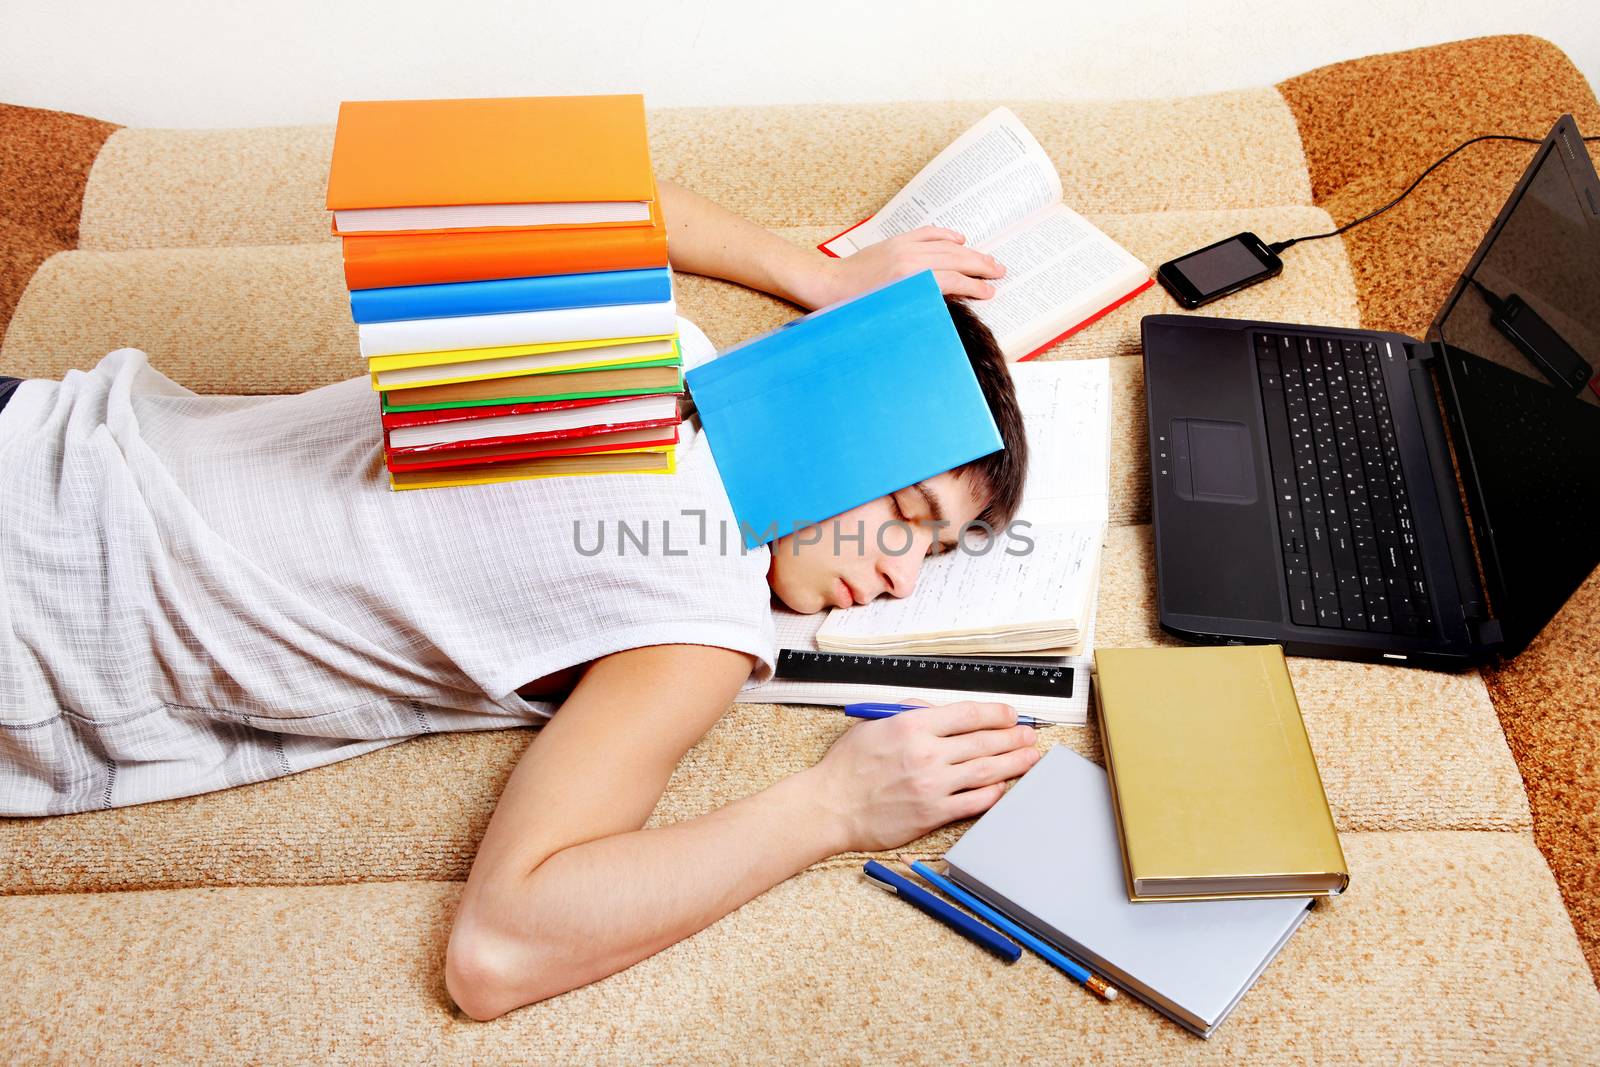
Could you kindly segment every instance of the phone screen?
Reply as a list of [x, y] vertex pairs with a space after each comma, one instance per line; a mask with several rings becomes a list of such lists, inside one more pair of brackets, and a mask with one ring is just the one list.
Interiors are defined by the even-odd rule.
[[1281, 260], [1253, 234], [1245, 232], [1185, 255], [1161, 265], [1157, 275], [1163, 284], [1183, 306], [1193, 308], [1227, 295], [1255, 282], [1277, 275], [1281, 269]]
[[1264, 272], [1268, 268], [1243, 240], [1235, 238], [1199, 251], [1173, 261], [1173, 267], [1184, 275], [1201, 295], [1213, 293]]

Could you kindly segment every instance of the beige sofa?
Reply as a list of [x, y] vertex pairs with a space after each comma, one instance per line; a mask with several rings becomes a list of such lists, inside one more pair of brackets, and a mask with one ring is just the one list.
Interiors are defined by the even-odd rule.
[[[1517, 664], [1482, 677], [1297, 659], [1290, 666], [1352, 870], [1351, 892], [1319, 907], [1211, 1041], [1197, 1040], [1133, 999], [1102, 1004], [1030, 957], [1009, 969], [860, 882], [861, 854], [835, 857], [778, 886], [719, 923], [621, 974], [483, 1025], [454, 1011], [441, 970], [452, 908], [497, 794], [530, 732], [424, 737], [341, 764], [225, 793], [54, 819], [0, 821], [0, 1049], [14, 1062], [506, 1059], [537, 1062], [912, 1061], [1591, 1061], [1600, 1055], [1600, 996], [1585, 960], [1600, 961], [1594, 899], [1600, 735], [1600, 581], [1594, 580]], [[121, 129], [74, 116], [0, 107], [0, 324], [9, 313], [0, 373], [51, 377], [123, 344], [141, 346], [166, 373], [200, 391], [290, 392], [362, 373], [322, 200], [330, 127], [203, 131]], [[1466, 135], [1493, 130], [1541, 134], [1561, 111], [1600, 131], [1595, 94], [1554, 46], [1533, 38], [1494, 38], [1336, 65], [1272, 87], [1184, 99], [1110, 103], [1010, 102], [1059, 164], [1068, 200], [1150, 264], [1241, 228], [1279, 237], [1321, 230], [1381, 198]], [[808, 246], [872, 211], [990, 103], [658, 110], [650, 118], [656, 169]], [[1528, 156], [1520, 147], [1488, 146], [1370, 228], [1293, 249], [1284, 276], [1205, 310], [1218, 314], [1419, 331]], [[1112, 523], [1098, 612], [1102, 646], [1168, 643], [1154, 621], [1138, 336], [1140, 316], [1177, 308], [1156, 288], [1054, 350], [1049, 358], [1111, 358], [1116, 396]], [[680, 765], [652, 822], [679, 820], [745, 794], [816, 760], [843, 727], [837, 712], [737, 704]], [[681, 309], [723, 345], [794, 316], [796, 309], [723, 283], [680, 277]], [[956, 825], [890, 854], [896, 860], [940, 854], [961, 832]], [[1065, 727], [1048, 739], [1099, 758], [1093, 730]]]

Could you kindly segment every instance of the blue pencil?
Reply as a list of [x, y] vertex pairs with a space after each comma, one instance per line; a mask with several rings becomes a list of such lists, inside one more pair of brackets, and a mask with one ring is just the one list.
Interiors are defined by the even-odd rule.
[[863, 870], [870, 881], [882, 888], [897, 895], [916, 908], [1009, 963], [1013, 963], [1020, 957], [1021, 949], [1018, 945], [989, 929], [877, 861], [869, 859]]
[[1092, 991], [1108, 1001], [1116, 999], [1119, 991], [1102, 978], [1093, 974], [1083, 966], [1033, 935], [949, 879], [937, 873], [920, 860], [911, 864], [911, 869], [922, 878], [974, 912]]

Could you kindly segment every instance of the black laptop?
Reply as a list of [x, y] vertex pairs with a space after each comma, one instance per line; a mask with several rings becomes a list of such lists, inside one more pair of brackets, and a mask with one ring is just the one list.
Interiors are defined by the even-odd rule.
[[1400, 334], [1192, 316], [1147, 316], [1142, 323], [1160, 620], [1164, 629], [1186, 639], [1214, 643], [1279, 642], [1292, 654], [1458, 668], [1523, 649], [1600, 562], [1600, 330], [1600, 184], [1571, 115], [1556, 122], [1421, 342]]

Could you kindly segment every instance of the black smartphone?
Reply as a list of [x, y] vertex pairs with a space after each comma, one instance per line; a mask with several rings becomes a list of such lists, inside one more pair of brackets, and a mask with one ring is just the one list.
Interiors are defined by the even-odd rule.
[[1513, 292], [1493, 309], [1491, 321], [1554, 385], [1576, 395], [1589, 381], [1595, 372], [1589, 363], [1549, 324]]
[[1253, 233], [1244, 232], [1161, 264], [1156, 276], [1183, 308], [1196, 308], [1266, 279], [1277, 276], [1282, 271], [1282, 260]]

